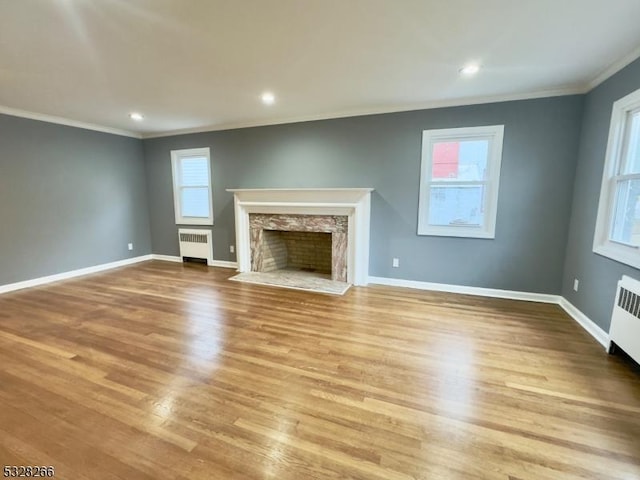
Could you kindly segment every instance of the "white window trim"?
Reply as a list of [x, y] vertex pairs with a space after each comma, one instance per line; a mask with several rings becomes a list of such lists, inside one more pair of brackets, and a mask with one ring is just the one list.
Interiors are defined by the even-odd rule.
[[[175, 219], [176, 225], [213, 225], [212, 183], [212, 175], [210, 153], [210, 148], [199, 148], [176, 150], [171, 150], [172, 173]], [[209, 182], [208, 189], [209, 211], [209, 217], [205, 218], [195, 217], [184, 217], [181, 215], [180, 194], [179, 195], [180, 187], [177, 182], [179, 177], [178, 164], [180, 159], [186, 157], [191, 157], [194, 156], [205, 156], [207, 159], [207, 165]]]
[[[430, 130], [423, 131], [419, 205], [418, 212], [418, 235], [425, 235], [491, 239], [495, 238], [495, 233], [500, 173], [504, 132], [504, 125]], [[430, 198], [433, 144], [439, 142], [474, 139], [474, 137], [491, 139], [487, 162], [488, 177], [485, 183], [485, 221], [483, 226], [436, 226], [428, 224], [429, 202]]]
[[640, 107], [640, 89], [616, 101], [613, 106], [601, 188], [593, 246], [593, 252], [614, 260], [636, 268], [640, 268], [640, 248], [611, 240], [610, 235], [614, 213], [615, 199], [615, 179], [621, 158], [628, 113]]

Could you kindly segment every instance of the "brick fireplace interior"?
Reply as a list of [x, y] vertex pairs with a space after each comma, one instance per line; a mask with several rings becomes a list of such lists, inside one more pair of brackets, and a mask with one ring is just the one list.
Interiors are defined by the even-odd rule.
[[269, 272], [281, 269], [298, 270], [331, 275], [332, 245], [331, 233], [317, 232], [305, 232], [264, 230], [263, 235], [263, 246], [264, 250], [262, 268], [262, 272]]
[[348, 220], [346, 216], [336, 215], [268, 214], [249, 214], [251, 254], [251, 272], [276, 272], [280, 270], [295, 270], [325, 277], [341, 282], [347, 282], [347, 254]]

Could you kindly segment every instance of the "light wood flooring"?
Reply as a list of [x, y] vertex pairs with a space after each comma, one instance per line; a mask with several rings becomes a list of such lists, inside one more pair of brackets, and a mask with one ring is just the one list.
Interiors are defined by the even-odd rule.
[[6, 465], [53, 465], [58, 479], [80, 480], [315, 479], [409, 480], [430, 479], [560, 480], [564, 479], [625, 480], [640, 479], [640, 374], [628, 360], [608, 354], [556, 305], [531, 303], [376, 286], [350, 289], [344, 296], [323, 295], [227, 281], [233, 270], [151, 261], [118, 270], [0, 296], [0, 468]]

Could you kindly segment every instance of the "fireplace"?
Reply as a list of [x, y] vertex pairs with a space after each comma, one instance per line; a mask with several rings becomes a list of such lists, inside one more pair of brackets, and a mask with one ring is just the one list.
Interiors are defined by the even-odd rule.
[[236, 247], [239, 272], [266, 271], [263, 269], [288, 268], [326, 270], [327, 256], [316, 266], [305, 266], [303, 261], [312, 261], [308, 258], [302, 261], [283, 258], [283, 250], [290, 254], [287, 242], [292, 245], [294, 239], [305, 243], [304, 234], [311, 233], [324, 236], [324, 243], [318, 236], [316, 250], [327, 252], [327, 235], [331, 236], [331, 255], [330, 262], [332, 279], [356, 285], [366, 285], [368, 281], [370, 200], [371, 188], [337, 188], [333, 189], [228, 189], [234, 193], [236, 229]]
[[330, 274], [332, 280], [347, 282], [347, 256], [348, 216], [330, 215], [280, 214], [263, 214], [251, 213], [249, 217], [251, 264], [251, 271], [264, 272], [280, 269], [296, 269]]

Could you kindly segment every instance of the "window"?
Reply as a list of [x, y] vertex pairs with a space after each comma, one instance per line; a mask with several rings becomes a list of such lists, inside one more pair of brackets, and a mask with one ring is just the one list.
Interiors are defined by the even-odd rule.
[[504, 125], [493, 126], [423, 131], [422, 158], [418, 228], [418, 235], [429, 235], [484, 238], [494, 238]]
[[614, 102], [611, 121], [594, 241], [594, 252], [640, 269], [640, 90]]
[[198, 149], [176, 150], [171, 152], [175, 214], [176, 224], [191, 225], [213, 225], [210, 158], [210, 148], [199, 148]]

